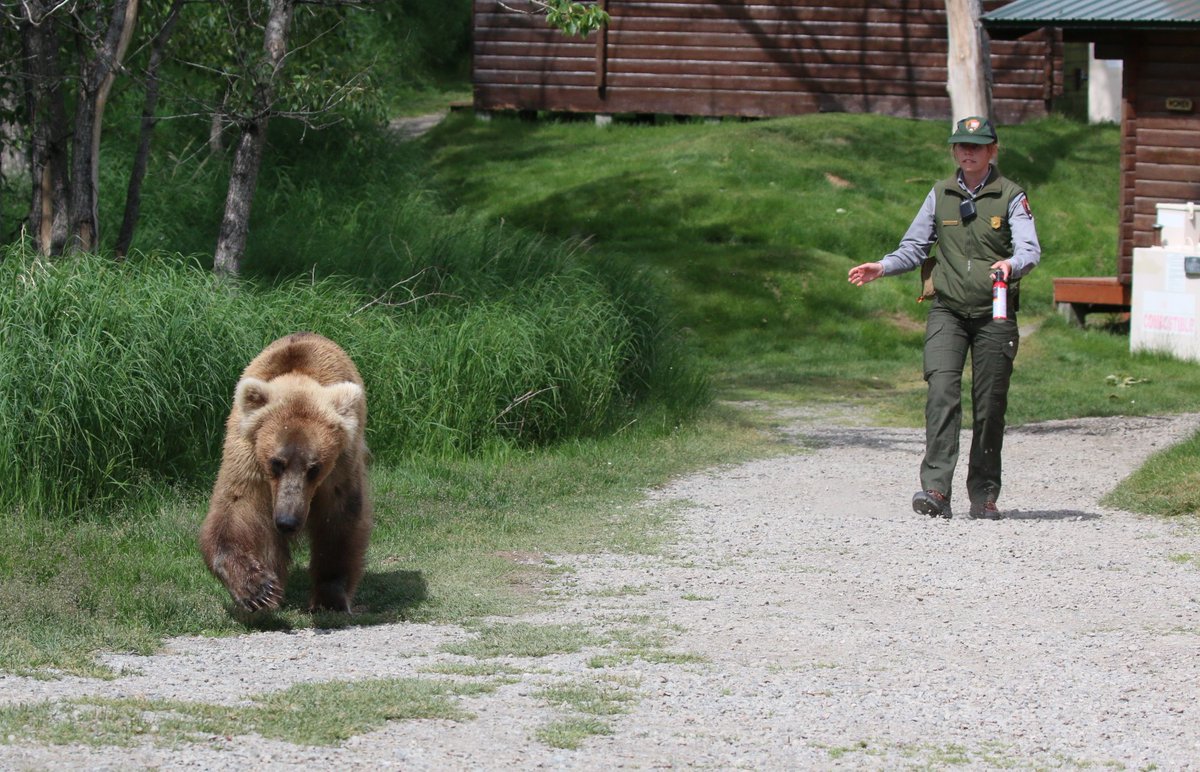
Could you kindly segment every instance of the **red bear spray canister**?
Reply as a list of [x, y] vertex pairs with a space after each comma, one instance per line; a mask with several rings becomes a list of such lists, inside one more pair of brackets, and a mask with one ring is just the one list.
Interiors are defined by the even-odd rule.
[[993, 282], [992, 296], [992, 307], [993, 319], [1007, 319], [1007, 303], [1008, 285], [1005, 279], [1003, 271], [999, 270], [992, 273]]

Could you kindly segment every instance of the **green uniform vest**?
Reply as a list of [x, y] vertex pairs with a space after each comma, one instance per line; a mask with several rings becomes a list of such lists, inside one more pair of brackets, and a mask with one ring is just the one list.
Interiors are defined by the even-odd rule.
[[936, 198], [935, 212], [938, 256], [932, 275], [933, 285], [942, 304], [959, 315], [973, 317], [991, 314], [992, 292], [991, 265], [997, 261], [1010, 258], [1013, 254], [1012, 237], [1008, 216], [1010, 202], [1024, 192], [1018, 185], [993, 170], [992, 178], [975, 196], [976, 216], [965, 223], [960, 214], [960, 204], [970, 196], [959, 186], [956, 176], [935, 184]]

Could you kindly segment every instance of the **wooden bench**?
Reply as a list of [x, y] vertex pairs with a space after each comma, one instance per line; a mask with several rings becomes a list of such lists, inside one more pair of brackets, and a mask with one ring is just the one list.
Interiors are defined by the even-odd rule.
[[1079, 326], [1083, 325], [1087, 314], [1096, 312], [1109, 313], [1129, 313], [1131, 309], [1131, 289], [1129, 285], [1121, 283], [1118, 278], [1114, 277], [1086, 277], [1056, 278], [1053, 282], [1053, 296], [1056, 307], [1068, 321]]

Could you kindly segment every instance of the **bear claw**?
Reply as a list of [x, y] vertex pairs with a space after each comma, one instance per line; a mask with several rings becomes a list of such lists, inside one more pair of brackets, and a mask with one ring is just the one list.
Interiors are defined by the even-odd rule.
[[282, 601], [283, 595], [282, 586], [273, 574], [256, 565], [252, 571], [252, 575], [242, 583], [241, 592], [235, 593], [234, 598], [239, 605], [245, 609], [252, 612], [261, 610], [278, 608]]
[[280, 588], [272, 583], [261, 588], [252, 596], [239, 598], [238, 603], [247, 610], [255, 611], [278, 608], [282, 600], [282, 594]]

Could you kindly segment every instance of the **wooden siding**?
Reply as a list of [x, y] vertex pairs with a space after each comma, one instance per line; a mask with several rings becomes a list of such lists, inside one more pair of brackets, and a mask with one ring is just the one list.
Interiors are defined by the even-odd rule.
[[[802, 0], [599, 0], [613, 18], [608, 28], [585, 39], [569, 37], [549, 28], [542, 19], [508, 10], [497, 0], [475, 0], [473, 59], [475, 107], [480, 110], [535, 110], [763, 117], [827, 111], [877, 113], [916, 118], [949, 119], [950, 103], [946, 90], [947, 39], [944, 0], [825, 0], [819, 3]], [[997, 119], [1005, 124], [1045, 115], [1053, 98], [1061, 93], [1061, 36], [1041, 30], [1018, 41], [993, 41], [991, 49], [994, 78], [993, 104]], [[530, 9], [529, 0], [506, 0], [509, 7]], [[985, 11], [1005, 4], [984, 1]]]
[[[1131, 283], [1133, 248], [1154, 245], [1158, 203], [1180, 203], [1200, 200], [1200, 34], [1183, 32], [1130, 33], [1121, 47], [1124, 59], [1121, 164], [1120, 230], [1118, 254], [1118, 279], [1125, 284]], [[1168, 99], [1191, 100], [1191, 109], [1181, 111], [1167, 109]]]

